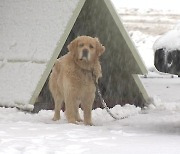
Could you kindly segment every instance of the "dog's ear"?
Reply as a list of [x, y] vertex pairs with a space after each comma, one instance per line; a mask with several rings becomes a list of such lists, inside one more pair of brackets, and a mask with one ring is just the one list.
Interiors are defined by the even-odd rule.
[[69, 51], [69, 52], [73, 52], [71, 53], [76, 52], [78, 44], [78, 36], [77, 38], [70, 42], [70, 43], [67, 47]]
[[105, 49], [105, 48], [100, 42], [98, 38], [94, 38], [96, 39], [96, 51], [98, 55], [99, 56], [100, 56], [104, 53]]

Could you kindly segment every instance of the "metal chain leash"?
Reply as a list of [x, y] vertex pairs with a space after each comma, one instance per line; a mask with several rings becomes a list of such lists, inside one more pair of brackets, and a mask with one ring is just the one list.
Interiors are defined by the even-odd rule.
[[93, 73], [93, 69], [92, 72], [92, 74], [94, 82], [95, 85], [97, 90], [98, 96], [103, 106], [106, 110], [109, 115], [114, 119], [117, 120], [121, 120], [126, 118], [128, 117], [120, 117], [120, 118], [115, 116], [110, 110], [106, 103], [105, 102], [103, 98], [99, 87], [97, 82], [96, 81], [96, 77]]

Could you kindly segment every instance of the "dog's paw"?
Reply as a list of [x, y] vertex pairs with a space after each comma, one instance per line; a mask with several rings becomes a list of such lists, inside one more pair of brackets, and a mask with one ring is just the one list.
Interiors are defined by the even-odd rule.
[[95, 125], [91, 122], [84, 122], [85, 125], [89, 126], [93, 126]]
[[60, 117], [53, 117], [52, 119], [53, 121], [57, 121], [60, 120]]
[[78, 126], [78, 122], [74, 120], [68, 120], [68, 123], [77, 124]]
[[79, 118], [75, 121], [79, 122], [83, 122], [84, 121], [80, 118]]
[[69, 122], [67, 123], [79, 125], [79, 124], [76, 120], [75, 122], [73, 121], [71, 122]]

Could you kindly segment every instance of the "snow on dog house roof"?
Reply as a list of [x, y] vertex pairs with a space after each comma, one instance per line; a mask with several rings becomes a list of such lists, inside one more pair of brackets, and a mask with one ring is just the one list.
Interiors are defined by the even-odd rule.
[[134, 74], [145, 74], [147, 71], [119, 18], [110, 0], [70, 0], [66, 1], [62, 0], [54, 0], [53, 2], [48, 0], [28, 1], [21, 0], [17, 1], [2, 0], [0, 3], [0, 57], [0, 106], [20, 106], [29, 108], [34, 104], [49, 74], [56, 59], [62, 50], [61, 54], [65, 52], [67, 44], [78, 35], [84, 35], [97, 36], [106, 47], [106, 52], [103, 57], [102, 61], [103, 75], [104, 75], [102, 80], [106, 101], [109, 101], [109, 98], [113, 98], [113, 101], [117, 102], [117, 100], [127, 102], [135, 100], [136, 103], [142, 104], [148, 100], [148, 96], [137, 75], [131, 75]]

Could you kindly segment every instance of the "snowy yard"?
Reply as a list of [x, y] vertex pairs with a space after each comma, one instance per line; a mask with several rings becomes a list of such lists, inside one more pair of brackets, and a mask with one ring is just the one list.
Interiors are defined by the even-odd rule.
[[[52, 121], [53, 111], [41, 111], [37, 114], [26, 113], [13, 108], [0, 108], [0, 154], [82, 154], [119, 154], [117, 153], [126, 154], [180, 154], [180, 97], [179, 93], [180, 89], [180, 78], [170, 75], [156, 72], [153, 65], [153, 56], [152, 45], [159, 35], [143, 33], [133, 29], [130, 34], [142, 57], [149, 71], [149, 73], [145, 79], [142, 75], [141, 79], [148, 93], [153, 98], [154, 103], [144, 110], [131, 105], [116, 106], [110, 110], [119, 117], [129, 117], [122, 120], [115, 121], [109, 116], [105, 110], [97, 109], [92, 111], [92, 117], [94, 126], [85, 126], [81, 123], [78, 125], [68, 124], [66, 120], [63, 112], [61, 112], [62, 117], [60, 121], [56, 122]], [[180, 13], [176, 7], [178, 2], [177, 0], [168, 0], [166, 5], [164, 5], [165, 10], [161, 11], [156, 6], [153, 12], [160, 14], [166, 12], [169, 2], [176, 1], [176, 5], [173, 5], [173, 11], [179, 15]], [[141, 6], [146, 5], [140, 2], [143, 0], [137, 0], [141, 5], [136, 4], [135, 6], [138, 11], [142, 12]], [[132, 11], [130, 4], [130, 8], [124, 9], [127, 13]], [[155, 0], [148, 6], [154, 8], [154, 5]], [[127, 5], [124, 3], [119, 2], [123, 8]], [[80, 109], [81, 117], [83, 112]]]
[[93, 121], [96, 126], [89, 127], [82, 124], [76, 125], [67, 123], [63, 114], [61, 121], [57, 122], [52, 122], [53, 111], [42, 111], [38, 114], [32, 114], [24, 113], [15, 109], [8, 109], [0, 108], [0, 153], [5, 154], [34, 154], [38, 153], [47, 154], [78, 154], [82, 153], [86, 154], [95, 153], [121, 153], [134, 154], [138, 153], [159, 154], [180, 154], [180, 149], [179, 145], [180, 141], [180, 104], [176, 103], [166, 104], [158, 102], [157, 108], [152, 107], [144, 111], [141, 110], [132, 106], [127, 105], [124, 107], [117, 106], [112, 109], [112, 112], [121, 116], [129, 116], [127, 119], [115, 121], [103, 110], [97, 108], [93, 113]]

